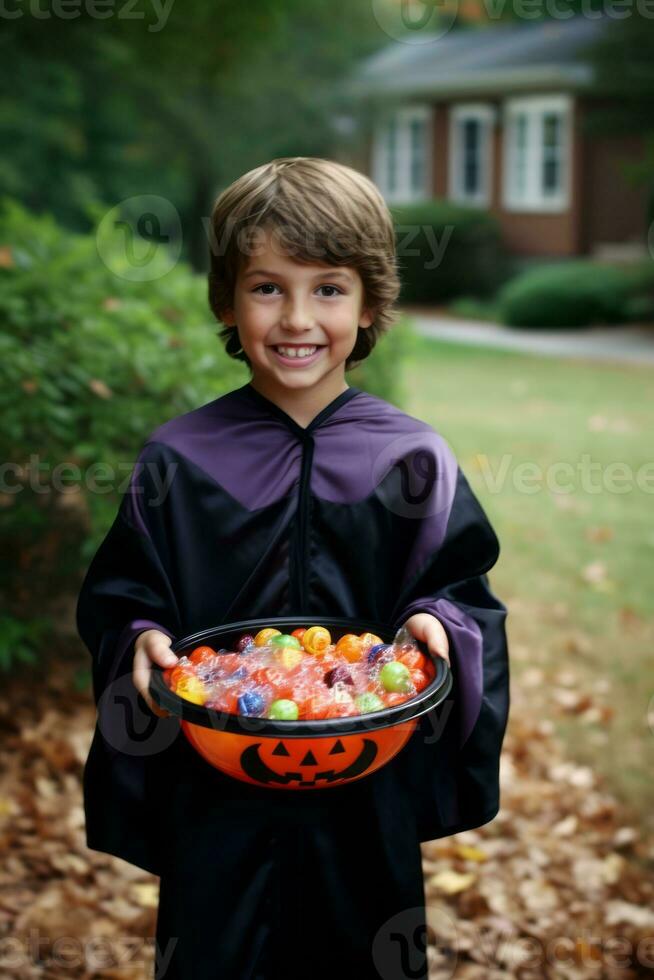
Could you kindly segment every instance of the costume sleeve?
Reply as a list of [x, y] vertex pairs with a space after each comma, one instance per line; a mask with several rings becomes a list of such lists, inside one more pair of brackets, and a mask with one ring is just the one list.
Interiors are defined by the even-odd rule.
[[156, 499], [156, 485], [151, 468], [157, 466], [155, 451], [146, 445], [139, 456], [114, 521], [92, 560], [82, 584], [77, 603], [76, 618], [78, 632], [91, 654], [94, 697], [96, 704], [107, 687], [118, 675], [131, 670], [136, 637], [146, 629], [158, 629], [173, 638], [179, 634], [179, 620], [174, 593], [161, 551], [156, 542], [160, 538], [164, 504], [150, 505]]
[[[392, 625], [396, 630], [414, 613], [427, 612], [440, 620], [449, 639], [453, 687], [449, 696], [451, 709], [444, 738], [437, 740], [421, 738], [421, 779], [430, 780], [433, 766], [443, 766], [443, 754], [450, 753], [451, 780], [449, 784], [451, 795], [458, 794], [451, 807], [452, 819], [467, 827], [478, 826], [492, 818], [499, 807], [499, 760], [509, 712], [509, 666], [505, 624], [507, 609], [491, 590], [487, 575], [499, 556], [499, 540], [448, 447], [441, 445], [438, 451], [438, 471], [430, 514], [420, 521], [413, 548], [413, 564], [393, 614]], [[431, 830], [425, 838], [444, 835]]]

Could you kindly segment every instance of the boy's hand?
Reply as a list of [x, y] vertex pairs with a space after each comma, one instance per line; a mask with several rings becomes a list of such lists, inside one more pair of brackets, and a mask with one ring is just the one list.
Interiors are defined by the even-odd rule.
[[134, 646], [135, 653], [133, 663], [133, 683], [153, 713], [161, 718], [170, 717], [170, 713], [156, 705], [149, 693], [149, 686], [152, 668], [150, 664], [155, 663], [164, 668], [174, 666], [178, 659], [170, 649], [172, 641], [168, 635], [156, 629], [148, 629], [139, 634], [136, 639]]
[[417, 640], [424, 642], [432, 655], [441, 656], [451, 667], [449, 653], [449, 641], [445, 630], [440, 621], [433, 615], [426, 613], [416, 613], [408, 618], [404, 624]]

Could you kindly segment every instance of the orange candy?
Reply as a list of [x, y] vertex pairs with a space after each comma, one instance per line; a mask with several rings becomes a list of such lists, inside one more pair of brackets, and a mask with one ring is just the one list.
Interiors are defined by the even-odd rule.
[[428, 677], [424, 671], [416, 668], [410, 670], [410, 677], [417, 691], [422, 690], [428, 682]]
[[275, 699], [292, 699], [293, 695], [293, 684], [290, 673], [280, 668], [269, 666], [256, 668], [251, 675], [251, 679], [257, 683], [267, 685], [272, 689]]
[[425, 656], [417, 649], [413, 648], [401, 654], [397, 658], [397, 660], [405, 664], [410, 669], [416, 669], [424, 670], [426, 661]]
[[333, 702], [328, 705], [324, 717], [327, 718], [334, 718], [352, 716], [358, 714], [359, 710], [353, 700], [352, 701], [340, 702]]
[[188, 665], [179, 665], [179, 664], [171, 668], [167, 668], [165, 672], [166, 678], [170, 685], [171, 689], [176, 690], [176, 688], [181, 679], [194, 674], [194, 669]]
[[381, 638], [375, 634], [368, 632], [363, 632], [359, 637], [361, 641], [364, 648], [368, 648], [374, 645], [380, 644], [383, 642]]
[[386, 692], [385, 702], [388, 707], [392, 707], [410, 699], [413, 695], [409, 693], [395, 692]]
[[196, 647], [188, 657], [191, 662], [197, 665], [204, 663], [211, 660], [216, 656], [216, 652], [211, 647], [204, 645]]
[[336, 645], [336, 653], [344, 656], [348, 662], [353, 663], [362, 659], [363, 655], [363, 644], [361, 638], [354, 634], [346, 634], [339, 639]]
[[222, 692], [215, 696], [211, 702], [211, 708], [215, 710], [232, 714], [238, 714], [238, 698], [236, 694], [226, 692]]

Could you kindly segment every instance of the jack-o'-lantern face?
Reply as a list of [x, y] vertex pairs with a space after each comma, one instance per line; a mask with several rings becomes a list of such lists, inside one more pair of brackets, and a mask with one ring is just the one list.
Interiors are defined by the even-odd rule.
[[297, 739], [278, 740], [268, 739], [250, 744], [241, 754], [240, 763], [245, 775], [258, 783], [286, 786], [293, 783], [300, 787], [306, 787], [356, 778], [366, 772], [377, 758], [377, 744], [373, 739], [357, 736], [348, 736], [347, 738]]

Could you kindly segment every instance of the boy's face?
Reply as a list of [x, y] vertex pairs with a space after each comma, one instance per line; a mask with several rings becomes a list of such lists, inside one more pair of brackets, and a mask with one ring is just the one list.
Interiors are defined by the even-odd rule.
[[[221, 317], [226, 325], [237, 325], [241, 344], [250, 361], [254, 383], [270, 395], [313, 388], [326, 401], [345, 389], [344, 365], [356, 342], [358, 327], [369, 327], [375, 318], [363, 308], [364, 294], [362, 279], [354, 267], [299, 263], [283, 252], [280, 242], [265, 231], [257, 241], [250, 255], [243, 257], [234, 290], [234, 306]], [[292, 352], [278, 350], [287, 346], [298, 352], [294, 358]]]

